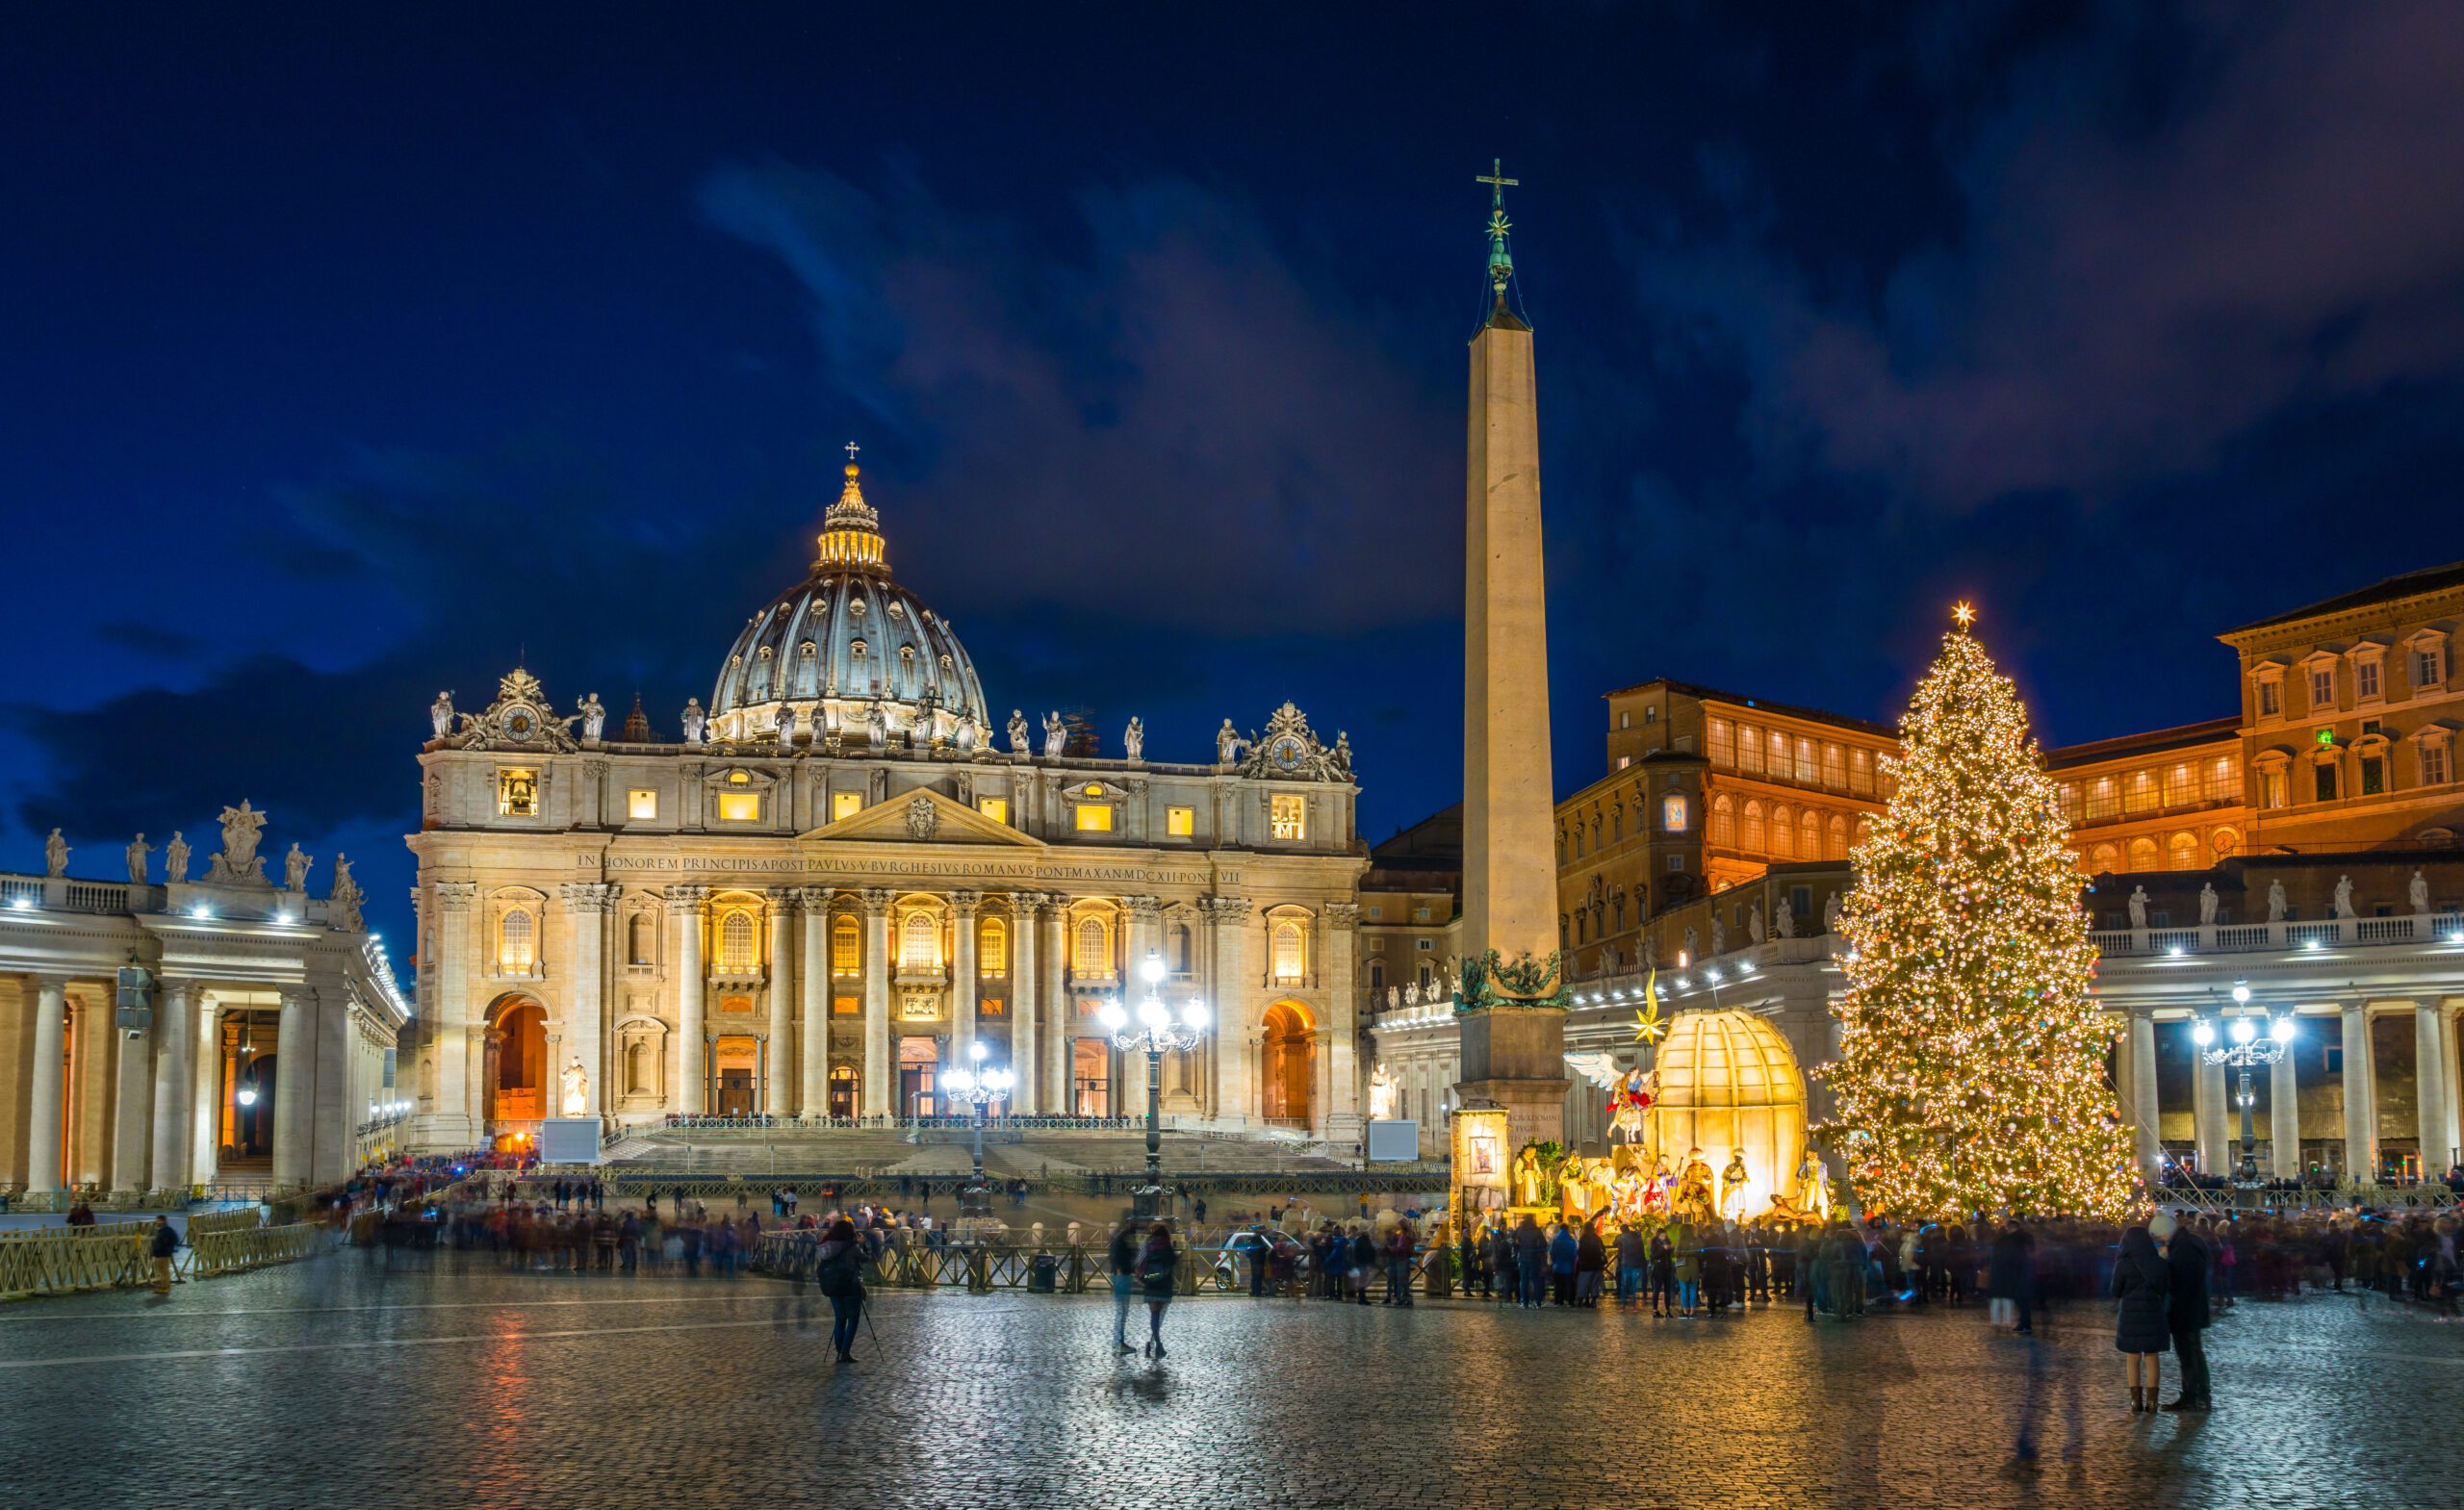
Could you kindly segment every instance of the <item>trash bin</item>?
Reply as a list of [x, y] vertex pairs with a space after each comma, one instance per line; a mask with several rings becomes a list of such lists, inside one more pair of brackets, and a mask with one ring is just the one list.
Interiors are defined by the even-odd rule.
[[1028, 1289], [1032, 1293], [1055, 1293], [1060, 1260], [1058, 1256], [1050, 1253], [1039, 1253], [1033, 1256]]

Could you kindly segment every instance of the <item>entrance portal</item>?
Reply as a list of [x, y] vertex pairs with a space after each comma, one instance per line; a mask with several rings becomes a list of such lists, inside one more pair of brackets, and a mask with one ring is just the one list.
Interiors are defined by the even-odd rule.
[[721, 1037], [713, 1041], [712, 1069], [716, 1080], [714, 1112], [723, 1116], [750, 1116], [756, 1113], [758, 1041], [751, 1037]]
[[489, 1121], [536, 1120], [547, 1114], [545, 1007], [526, 996], [509, 999], [498, 1015], [489, 1040], [496, 1058], [496, 1074], [489, 1079], [490, 1104], [485, 1113]]
[[910, 1117], [933, 1116], [940, 1110], [937, 1092], [937, 1044], [935, 1038], [927, 1037], [909, 1037], [900, 1039], [899, 1060], [901, 1114]]
[[1315, 1039], [1314, 1027], [1303, 1005], [1289, 1000], [1276, 1002], [1268, 1009], [1264, 1018], [1262, 1113], [1269, 1125], [1305, 1130], [1312, 1126]]

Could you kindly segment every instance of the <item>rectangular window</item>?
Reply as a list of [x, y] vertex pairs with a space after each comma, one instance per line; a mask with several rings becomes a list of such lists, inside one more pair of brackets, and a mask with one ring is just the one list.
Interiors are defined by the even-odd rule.
[[1426, 938], [1415, 939], [1415, 949], [1420, 952], [1434, 952], [1434, 941]]
[[760, 794], [749, 792], [723, 792], [718, 795], [719, 818], [726, 822], [757, 822], [760, 816]]
[[850, 792], [834, 793], [831, 798], [830, 811], [831, 821], [834, 822], [853, 816], [861, 811], [863, 805], [862, 794]]
[[653, 789], [630, 789], [628, 793], [628, 817], [636, 820], [651, 820], [657, 818], [657, 792]]
[[1623, 771], [1630, 766], [1631, 757], [1627, 755], [1619, 755], [1615, 770]]
[[1075, 829], [1080, 832], [1110, 832], [1113, 828], [1113, 808], [1109, 804], [1082, 803], [1075, 806]]
[[1006, 825], [1008, 821], [1008, 806], [1006, 799], [998, 798], [978, 798], [976, 806], [980, 813], [997, 823]]
[[2178, 763], [2165, 771], [2163, 781], [2163, 805], [2168, 807], [2187, 806], [2197, 801], [2197, 790], [2192, 773], [2192, 768], [2186, 763]]
[[2336, 706], [2333, 668], [2323, 667], [2312, 670], [2310, 680], [2310, 705], [2314, 711], [2332, 710]]
[[1740, 724], [1736, 728], [1739, 768], [1744, 774], [1760, 775], [1763, 771], [1763, 746], [1760, 730], [1753, 726]]
[[2074, 782], [2064, 782], [2058, 786], [2058, 799], [2059, 810], [2066, 822], [2076, 823], [2081, 815], [2081, 799], [2079, 787]]
[[1825, 746], [1823, 757], [1823, 784], [1833, 789], [1842, 789], [1846, 783], [1845, 753], [1842, 747], [1835, 744]]
[[2287, 784], [2284, 773], [2280, 771], [2266, 771], [2261, 776], [2263, 807], [2272, 809], [2284, 807], [2287, 804]]
[[2426, 785], [2443, 784], [2450, 780], [2448, 769], [2448, 749], [2444, 744], [2425, 743], [2420, 746], [2421, 781]]
[[2337, 793], [2336, 767], [2330, 763], [2323, 763], [2315, 767], [2315, 799], [2321, 802], [2336, 801]]
[[856, 1016], [860, 1014], [860, 997], [849, 995], [839, 995], [833, 998], [833, 1015]]
[[2086, 816], [2092, 820], [2116, 816], [2120, 812], [2119, 785], [2114, 777], [2098, 777], [2087, 790]]
[[1370, 953], [1385, 953], [1387, 940], [1382, 934], [1369, 938]]
[[2443, 646], [2415, 651], [2413, 682], [2416, 691], [2431, 689], [2444, 683], [2445, 676]]
[[500, 816], [538, 816], [538, 777], [535, 769], [523, 768], [500, 770]]
[[2356, 661], [2355, 666], [2356, 694], [2358, 699], [2377, 699], [2381, 694], [2381, 662], [2374, 658]]
[[1368, 918], [1373, 921], [1382, 920], [1383, 912], [1382, 906], [1373, 905], [1367, 908], [1366, 912]]
[[1815, 746], [1810, 739], [1800, 738], [1795, 741], [1793, 779], [1799, 782], [1810, 784], [1817, 780]]
[[1168, 806], [1167, 810], [1167, 836], [1194, 836], [1194, 808], [1190, 806]]
[[1735, 751], [1732, 726], [1727, 720], [1712, 719], [1707, 722], [1707, 755], [1713, 766], [1732, 769], [1735, 763]]
[[2360, 794], [2366, 796], [2383, 794], [2385, 788], [2383, 760], [2379, 756], [2371, 755], [2362, 757], [2360, 764]]
[[1666, 857], [1666, 869], [1670, 872], [1682, 872], [1685, 868], [1685, 859], [1681, 854], [1673, 854]]
[[2205, 792], [2208, 802], [2239, 803], [2242, 796], [2241, 771], [2237, 761], [2232, 756], [2219, 756], [2209, 764], [2206, 775]]
[[842, 914], [833, 924], [832, 946], [832, 973], [840, 976], [854, 976], [860, 971], [860, 927], [854, 916]]
[[1305, 798], [1296, 794], [1277, 794], [1271, 798], [1271, 836], [1278, 840], [1299, 840], [1305, 838]]
[[1850, 766], [1849, 788], [1853, 794], [1870, 794], [1873, 789], [1873, 765], [1871, 753], [1863, 749], [1856, 749], [1850, 752]]
[[1769, 735], [1770, 749], [1769, 753], [1768, 773], [1773, 780], [1786, 780], [1789, 774], [1788, 744], [1787, 736], [1777, 730], [1772, 730]]
[[2279, 683], [2272, 679], [2259, 681], [2257, 688], [2257, 702], [2259, 714], [2264, 717], [2277, 716], [2281, 711]]
[[1617, 728], [1621, 730], [1630, 729], [1630, 710], [1621, 710], [1618, 714]]
[[1413, 917], [1415, 922], [1424, 923], [1429, 922], [1431, 917], [1430, 909], [1424, 905], [1414, 909]]

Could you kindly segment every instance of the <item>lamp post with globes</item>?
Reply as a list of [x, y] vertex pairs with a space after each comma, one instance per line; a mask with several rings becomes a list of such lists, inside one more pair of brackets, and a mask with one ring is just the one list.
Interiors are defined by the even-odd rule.
[[953, 1099], [968, 1102], [974, 1107], [973, 1174], [960, 1200], [962, 1216], [988, 1217], [991, 1214], [989, 1192], [984, 1175], [984, 1132], [988, 1104], [1007, 1098], [1015, 1082], [1013, 1072], [1006, 1068], [985, 1068], [983, 1062], [988, 1052], [985, 1042], [977, 1040], [968, 1045], [975, 1068], [953, 1068], [942, 1077], [943, 1088]]
[[[2257, 1015], [2246, 1011], [2229, 1018], [2224, 1033], [2231, 1042], [2217, 1048], [2215, 1027], [2204, 1018], [2194, 1020], [2193, 1037], [2204, 1062], [2236, 1068], [2239, 1073], [2235, 1099], [2241, 1111], [2242, 1179], [2245, 1184], [2256, 1184], [2253, 1116], [2254, 1096], [2249, 1070], [2256, 1065], [2272, 1066], [2281, 1061], [2297, 1033], [2297, 1020], [2291, 1015], [2272, 1018], [2264, 1037], [2259, 1033]], [[2230, 994], [2237, 1006], [2246, 1007], [2251, 997], [2247, 985], [2237, 984]], [[2287, 1109], [2278, 1108], [2273, 1114], [2287, 1114]]]
[[1211, 1016], [1205, 1005], [1193, 996], [1176, 1018], [1161, 1000], [1157, 990], [1168, 970], [1160, 955], [1150, 951], [1140, 969], [1148, 991], [1136, 1010], [1136, 1026], [1118, 1002], [1108, 1002], [1097, 1015], [1116, 1048], [1124, 1052], [1142, 1050], [1147, 1058], [1146, 1182], [1135, 1194], [1135, 1216], [1151, 1218], [1168, 1212], [1168, 1198], [1160, 1180], [1160, 1067], [1166, 1052], [1194, 1050], [1202, 1037]]

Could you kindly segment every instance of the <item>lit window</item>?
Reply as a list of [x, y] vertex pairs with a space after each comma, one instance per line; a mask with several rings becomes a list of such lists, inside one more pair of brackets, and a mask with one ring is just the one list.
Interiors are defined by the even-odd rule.
[[1662, 828], [1669, 832], [1681, 832], [1686, 830], [1688, 823], [1687, 802], [1682, 794], [1671, 793], [1662, 798]]
[[1190, 806], [1169, 806], [1167, 810], [1167, 832], [1168, 836], [1193, 836], [1194, 830], [1194, 808]]
[[980, 925], [978, 955], [979, 974], [985, 978], [999, 979], [1006, 976], [1006, 925], [1000, 918], [986, 918]]
[[525, 909], [516, 909], [504, 913], [500, 925], [500, 973], [508, 976], [526, 976], [531, 974], [536, 959], [536, 929], [532, 914]]
[[1873, 791], [1873, 771], [1871, 752], [1864, 749], [1855, 749], [1850, 752], [1850, 765], [1849, 787], [1852, 792], [1864, 794]]
[[2123, 809], [2125, 813], [2141, 813], [2155, 810], [2159, 801], [2159, 784], [2153, 772], [2143, 770], [2130, 773], [2127, 777], [2123, 794]]
[[2336, 702], [2333, 670], [2329, 667], [2322, 667], [2312, 670], [2310, 681], [2310, 704], [2313, 710], [2333, 710]]
[[835, 822], [853, 816], [860, 811], [863, 806], [861, 794], [849, 792], [832, 794], [830, 810], [832, 822]]
[[2074, 824], [2080, 818], [2080, 792], [2076, 783], [2064, 782], [2057, 789], [2059, 809], [2065, 819]]
[[1008, 820], [1008, 806], [1005, 798], [979, 798], [976, 805], [980, 813], [997, 823], [1006, 824]]
[[939, 933], [936, 920], [931, 914], [918, 911], [910, 913], [904, 920], [901, 942], [901, 965], [910, 970], [937, 970]]
[[1760, 730], [1753, 725], [1738, 724], [1736, 728], [1736, 734], [1739, 769], [1746, 774], [1760, 775], [1763, 770], [1763, 747]]
[[755, 920], [749, 912], [732, 911], [726, 914], [721, 924], [717, 964], [720, 972], [731, 975], [750, 974], [757, 966]]
[[1709, 842], [1715, 846], [1732, 849], [1736, 843], [1734, 815], [1732, 799], [1724, 793], [1713, 801], [1710, 822]]
[[2198, 800], [2191, 766], [2184, 762], [2166, 769], [2163, 780], [2163, 805], [2168, 807], [2188, 806]]
[[1271, 800], [1271, 837], [1280, 840], [1299, 840], [1305, 837], [1305, 799], [1298, 795], [1278, 795]]
[[1766, 835], [1763, 810], [1759, 802], [1749, 800], [1744, 806], [1741, 849], [1751, 853], [1762, 853], [1766, 848]]
[[1091, 916], [1083, 919], [1075, 932], [1071, 973], [1077, 978], [1108, 978], [1113, 975], [1109, 933], [1102, 919]]
[[1769, 836], [1770, 849], [1775, 857], [1785, 859], [1794, 858], [1794, 832], [1791, 826], [1791, 814], [1785, 806], [1775, 806], [1771, 814]]
[[1091, 799], [1099, 799], [1104, 795], [1102, 786], [1098, 784], [1090, 784], [1084, 788], [1083, 795]]
[[760, 795], [754, 792], [723, 792], [718, 795], [719, 818], [726, 822], [756, 822], [760, 818]]
[[1770, 755], [1768, 773], [1773, 780], [1787, 780], [1789, 773], [1788, 751], [1788, 740], [1785, 734], [1776, 729], [1769, 732]]
[[2193, 835], [2186, 833], [2175, 833], [2169, 841], [2168, 868], [2174, 870], [2190, 870], [2199, 868], [2195, 841]]
[[1707, 723], [1707, 754], [1710, 761], [1715, 767], [1732, 768], [1735, 763], [1735, 749], [1732, 726], [1727, 720], [1713, 719]]
[[1080, 832], [1110, 832], [1113, 827], [1113, 808], [1109, 805], [1097, 803], [1082, 803], [1075, 807], [1075, 827]]
[[1800, 782], [1812, 783], [1816, 779], [1815, 746], [1810, 739], [1800, 738], [1795, 741], [1794, 780]]
[[628, 793], [628, 818], [638, 820], [655, 819], [657, 815], [657, 792], [653, 789], [630, 789]]
[[535, 769], [503, 769], [500, 773], [500, 801], [499, 809], [500, 816], [538, 816], [538, 778]]
[[729, 784], [735, 786], [743, 786], [749, 784], [749, 776], [741, 770], [731, 772], [728, 778]]
[[860, 972], [860, 930], [856, 919], [851, 915], [842, 914], [834, 922], [832, 939], [832, 974], [852, 977]]
[[1304, 959], [1303, 931], [1296, 921], [1287, 919], [1276, 923], [1273, 929], [1271, 952], [1274, 978], [1281, 984], [1298, 983], [1303, 977]]
[[2239, 763], [2232, 756], [2220, 756], [2213, 761], [2207, 770], [2206, 796], [2208, 801], [2239, 803], [2243, 794]]
[[[833, 1001], [833, 1015], [854, 1016], [860, 1014], [860, 998], [854, 996], [834, 996]], [[852, 1079], [853, 1071], [844, 1066], [833, 1071], [834, 1080], [843, 1073]]]
[[1825, 745], [1823, 755], [1823, 784], [1834, 789], [1843, 788], [1846, 783], [1845, 753], [1842, 747], [1835, 744]]

